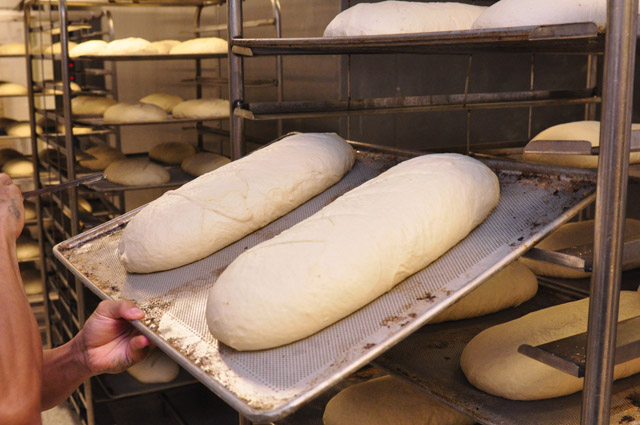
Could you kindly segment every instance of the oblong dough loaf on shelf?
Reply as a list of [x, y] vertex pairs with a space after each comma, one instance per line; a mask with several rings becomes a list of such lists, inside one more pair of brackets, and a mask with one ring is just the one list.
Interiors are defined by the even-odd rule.
[[182, 118], [186, 119], [193, 118], [225, 118], [229, 116], [230, 110], [230, 105], [228, 100], [222, 99], [190, 99], [175, 105], [172, 111], [172, 116], [175, 118]]
[[40, 271], [33, 268], [24, 267], [20, 267], [20, 271], [23, 284], [25, 291], [27, 295], [35, 295], [43, 293], [43, 282], [42, 277]]
[[470, 5], [453, 2], [441, 2], [425, 3], [405, 1], [383, 1], [375, 3], [360, 3], [345, 10], [335, 17], [326, 28], [323, 35], [327, 37], [334, 36], [352, 36], [431, 32], [461, 30], [470, 29], [476, 19], [487, 7]]
[[[461, 358], [461, 367], [469, 382], [481, 390], [491, 394], [513, 400], [537, 400], [557, 397], [574, 393], [582, 389], [583, 379], [572, 376], [517, 352], [519, 345], [526, 344], [534, 346], [582, 333], [587, 330], [589, 298], [558, 305], [533, 312], [515, 320], [491, 327], [476, 335], [464, 349]], [[640, 315], [640, 293], [636, 291], [621, 291], [620, 298], [619, 321], [629, 319]], [[640, 372], [640, 358], [616, 365], [613, 379], [619, 379]]]
[[18, 43], [12, 43], [4, 44], [0, 45], [0, 55], [26, 55], [26, 48], [24, 42], [20, 42]]
[[221, 167], [229, 163], [230, 159], [224, 156], [208, 152], [200, 152], [184, 159], [181, 164], [181, 169], [191, 175], [197, 177]]
[[34, 171], [34, 167], [32, 159], [29, 157], [22, 157], [9, 160], [2, 167], [2, 172], [6, 173], [12, 178], [16, 178], [33, 177]]
[[86, 55], [97, 55], [103, 50], [107, 47], [107, 42], [103, 40], [89, 40], [79, 44], [69, 51], [69, 57], [78, 57]]
[[38, 241], [34, 239], [28, 234], [23, 234], [17, 239], [16, 246], [16, 252], [17, 258], [19, 262], [26, 261], [30, 261], [38, 259], [40, 255], [40, 247]]
[[86, 153], [94, 157], [94, 159], [79, 159], [79, 164], [82, 166], [91, 170], [103, 170], [109, 166], [113, 162], [117, 160], [125, 159], [126, 157], [121, 151], [113, 147], [105, 145], [96, 145], [85, 150]]
[[[243, 158], [193, 180], [174, 191], [169, 191], [143, 208], [126, 226], [119, 245], [119, 257], [128, 272], [146, 273], [175, 268], [203, 258], [232, 243], [287, 213], [339, 181], [351, 168], [355, 160], [355, 152], [343, 139], [334, 134], [297, 134], [286, 138], [256, 151]], [[158, 227], [168, 231], [157, 232]]]
[[139, 186], [163, 184], [170, 181], [170, 175], [166, 169], [145, 159], [130, 158], [113, 161], [105, 170], [105, 175], [108, 181], [127, 186]]
[[196, 153], [196, 148], [191, 144], [184, 142], [164, 142], [152, 147], [149, 151], [149, 157], [164, 164], [177, 165], [181, 164], [185, 158], [192, 156]]
[[168, 115], [161, 107], [148, 103], [139, 103], [121, 102], [111, 106], [104, 111], [103, 118], [105, 123], [117, 123], [140, 122], [147, 122], [162, 121], [168, 119]]
[[0, 82], [0, 95], [5, 96], [9, 96], [26, 95], [28, 92], [27, 87], [22, 84], [10, 82]]
[[424, 268], [468, 235], [496, 206], [500, 196], [498, 178], [487, 166], [472, 158], [456, 154], [434, 154], [407, 160], [341, 196], [320, 211], [271, 239], [261, 243], [237, 257], [220, 276], [209, 292], [206, 310], [207, 323], [214, 337], [237, 350], [255, 350], [276, 347], [307, 337], [345, 317], [383, 294], [412, 274]]
[[150, 43], [149, 41], [142, 38], [132, 37], [114, 40], [108, 43], [103, 49], [98, 52], [98, 55], [107, 56], [130, 55], [154, 55], [159, 53], [157, 48]]
[[[31, 129], [30, 122], [26, 121], [19, 121], [7, 125], [5, 129], [7, 135], [15, 137], [31, 137]], [[42, 134], [43, 130], [40, 126], [36, 125], [36, 134]]]
[[185, 41], [171, 48], [170, 54], [213, 54], [228, 53], [228, 44], [226, 40], [216, 37], [203, 37], [201, 38], [197, 38]]
[[176, 105], [184, 101], [184, 99], [180, 96], [163, 93], [154, 93], [139, 99], [139, 102], [144, 103], [152, 104], [162, 108], [165, 112], [170, 113]]
[[170, 40], [163, 40], [151, 42], [151, 45], [157, 49], [158, 53], [159, 54], [163, 55], [165, 54], [169, 54], [171, 49], [181, 43], [180, 41], [176, 40], [172, 40], [168, 39]]
[[106, 110], [117, 103], [117, 101], [113, 99], [104, 97], [88, 96], [77, 96], [71, 99], [71, 107], [73, 115], [90, 115], [94, 116], [103, 115]]

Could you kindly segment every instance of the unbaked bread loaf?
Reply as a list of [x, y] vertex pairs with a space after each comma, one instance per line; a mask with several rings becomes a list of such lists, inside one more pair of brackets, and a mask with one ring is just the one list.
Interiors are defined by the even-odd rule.
[[[43, 92], [44, 94], [63, 95], [64, 91], [63, 90], [62, 83], [57, 81], [54, 87], [49, 87], [45, 88]], [[82, 88], [76, 83], [71, 81], [69, 84], [70, 90], [72, 92], [78, 92], [82, 91]]]
[[176, 105], [184, 101], [184, 99], [179, 96], [163, 93], [154, 93], [144, 97], [139, 100], [139, 102], [151, 104], [155, 105], [170, 113]]
[[33, 177], [34, 173], [34, 167], [32, 159], [26, 157], [22, 157], [7, 161], [2, 167], [2, 172], [6, 173], [12, 178], [18, 178]]
[[91, 170], [103, 170], [109, 166], [112, 162], [126, 158], [122, 152], [115, 148], [105, 145], [96, 145], [85, 150], [86, 153], [94, 157], [96, 159], [79, 159], [79, 164], [82, 166]]
[[170, 358], [159, 349], [153, 349], [144, 360], [127, 369], [128, 373], [140, 382], [148, 384], [168, 383], [172, 381], [178, 376], [180, 369], [177, 363]]
[[[119, 245], [119, 258], [128, 272], [147, 273], [175, 268], [203, 258], [234, 242], [285, 214], [337, 182], [349, 171], [355, 160], [355, 152], [343, 139], [334, 134], [297, 134], [286, 138], [256, 151], [243, 158], [193, 180], [176, 190], [166, 193], [143, 208], [126, 226]], [[167, 230], [158, 232], [159, 227]]]
[[[82, 126], [73, 126], [72, 129], [72, 134], [77, 135], [83, 135], [91, 133], [95, 131], [94, 128], [90, 127]], [[62, 135], [66, 134], [66, 128], [64, 123], [61, 123], [57, 125], [56, 131], [60, 134]]]
[[9, 96], [26, 95], [28, 92], [27, 87], [22, 84], [10, 82], [0, 82], [0, 96]]
[[77, 96], [71, 99], [71, 104], [72, 114], [77, 115], [102, 116], [107, 109], [118, 102], [113, 99], [104, 97], [88, 96]]
[[212, 171], [220, 167], [229, 163], [230, 159], [224, 156], [208, 152], [200, 152], [184, 159], [181, 164], [181, 169], [187, 173], [196, 177]]
[[79, 44], [69, 51], [69, 56], [73, 58], [88, 55], [99, 55], [101, 51], [105, 49], [108, 43], [103, 40], [89, 40]]
[[103, 118], [105, 123], [116, 123], [139, 122], [149, 122], [162, 121], [168, 119], [168, 115], [161, 107], [148, 103], [139, 103], [121, 102], [111, 106], [104, 111]]
[[32, 238], [27, 234], [22, 234], [17, 240], [16, 244], [16, 248], [17, 258], [19, 262], [30, 261], [34, 260], [39, 258], [40, 252], [40, 248], [38, 242]]
[[25, 291], [27, 295], [37, 295], [43, 293], [43, 284], [42, 277], [40, 271], [32, 268], [24, 267], [20, 267], [20, 271], [23, 284]]
[[25, 221], [34, 220], [37, 216], [36, 208], [34, 203], [29, 201], [24, 201], [24, 219]]
[[[8, 136], [18, 137], [25, 138], [31, 136], [31, 129], [30, 122], [26, 121], [19, 121], [7, 125], [5, 129]], [[43, 130], [40, 126], [36, 125], [36, 134], [42, 134]]]
[[463, 239], [488, 216], [498, 203], [500, 190], [497, 176], [480, 161], [458, 154], [435, 154], [418, 157], [404, 162], [343, 195], [312, 216], [238, 256], [219, 277], [208, 293], [206, 316], [209, 329], [214, 337], [237, 350], [258, 350], [280, 346], [308, 337], [352, 313], [391, 289], [404, 279], [427, 266]]
[[4, 166], [8, 161], [19, 158], [23, 158], [24, 156], [22, 153], [14, 149], [10, 148], [2, 148], [4, 149], [0, 149], [0, 167]]
[[226, 40], [216, 37], [203, 37], [201, 38], [197, 38], [185, 41], [171, 48], [170, 54], [213, 54], [228, 53], [228, 44]]
[[108, 181], [127, 186], [136, 186], [157, 185], [169, 182], [170, 176], [166, 169], [145, 159], [130, 158], [113, 161], [105, 170], [105, 174]]
[[129, 37], [129, 38], [113, 40], [106, 45], [103, 49], [98, 52], [98, 55], [105, 56], [134, 55], [153, 55], [158, 54], [158, 49], [145, 39], [134, 37]]
[[19, 43], [12, 43], [4, 44], [0, 45], [0, 55], [26, 55], [26, 50], [24, 42]]
[[162, 40], [160, 41], [151, 42], [152, 46], [156, 48], [158, 52], [158, 54], [164, 55], [169, 54], [171, 49], [181, 43], [177, 40]]
[[181, 164], [184, 159], [194, 155], [196, 150], [194, 146], [185, 142], [166, 142], [164, 143], [160, 143], [149, 150], [149, 157], [154, 160], [158, 161], [165, 164], [176, 165]]
[[360, 3], [345, 10], [339, 14], [329, 23], [324, 32], [324, 37], [337, 36], [353, 36], [448, 31], [469, 29], [477, 17], [485, 11], [486, 7], [470, 5], [453, 2], [439, 2], [427, 3], [404, 1], [382, 1], [374, 3]]
[[[581, 333], [587, 331], [589, 298], [539, 310], [512, 321], [489, 328], [474, 337], [464, 349], [461, 358], [461, 367], [470, 383], [481, 390], [491, 394], [513, 400], [537, 400], [558, 397], [580, 391], [583, 385], [583, 378], [577, 378], [517, 352], [518, 347], [523, 344], [535, 346]], [[619, 321], [629, 319], [640, 315], [640, 294], [636, 291], [621, 291], [620, 298]], [[640, 372], [640, 358], [633, 360], [615, 366], [614, 379], [619, 379]], [[637, 337], [640, 337], [639, 328]]]
[[323, 425], [471, 425], [475, 422], [470, 418], [448, 407], [410, 384], [392, 376], [383, 376], [366, 382], [353, 385], [341, 391], [328, 402], [324, 410]]
[[230, 105], [228, 100], [220, 99], [194, 99], [190, 100], [184, 101], [175, 106], [172, 111], [173, 118], [192, 119], [200, 118], [205, 119], [225, 118], [229, 116], [230, 110]]
[[[591, 142], [592, 146], [600, 146], [600, 122], [596, 121], [578, 121], [558, 125], [548, 128], [537, 135], [531, 140], [585, 140]], [[554, 154], [534, 154], [525, 152], [522, 158], [526, 161], [560, 166], [580, 168], [597, 168], [599, 155], [576, 155]], [[640, 152], [630, 152], [630, 163], [636, 163], [640, 162]], [[636, 130], [640, 130], [640, 124], [632, 124], [632, 129]]]

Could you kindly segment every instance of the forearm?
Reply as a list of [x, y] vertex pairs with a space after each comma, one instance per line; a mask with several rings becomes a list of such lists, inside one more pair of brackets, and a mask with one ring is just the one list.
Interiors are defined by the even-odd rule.
[[59, 347], [49, 350], [44, 350], [43, 363], [42, 406], [43, 411], [49, 409], [64, 401], [82, 382], [90, 378], [92, 374], [88, 369], [82, 355], [81, 350], [74, 346], [75, 339]]

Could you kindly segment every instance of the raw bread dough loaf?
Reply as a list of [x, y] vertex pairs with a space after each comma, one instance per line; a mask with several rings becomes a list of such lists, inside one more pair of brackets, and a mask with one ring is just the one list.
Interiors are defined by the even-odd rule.
[[106, 145], [96, 145], [85, 150], [86, 153], [96, 158], [94, 159], [80, 159], [79, 162], [80, 165], [91, 170], [103, 170], [109, 166], [112, 162], [126, 158], [124, 154], [117, 149]]
[[[564, 224], [536, 245], [537, 248], [552, 250], [559, 250], [582, 245], [593, 244], [594, 238], [594, 220], [584, 220], [586, 221], [568, 223]], [[523, 257], [519, 260], [529, 267], [532, 271], [538, 275], [562, 278], [584, 278], [592, 275], [591, 273], [559, 265], [544, 262]], [[626, 219], [625, 224], [625, 229], [624, 240], [629, 241], [640, 237], [640, 221], [633, 219]], [[625, 265], [624, 270], [629, 270], [640, 266], [640, 262]]]
[[2, 172], [6, 173], [12, 178], [16, 178], [33, 177], [34, 169], [33, 162], [31, 158], [23, 157], [10, 160], [4, 164], [2, 168]]
[[[599, 146], [600, 142], [600, 123], [597, 121], [578, 121], [558, 125], [548, 128], [537, 135], [531, 140], [586, 140], [591, 142], [592, 146]], [[523, 157], [525, 161], [569, 167], [582, 168], [598, 168], [598, 155], [529, 154], [525, 153]], [[630, 163], [636, 163], [640, 162], [640, 152], [632, 152], [630, 155]], [[632, 129], [636, 130], [640, 128], [640, 124], [632, 124]]]
[[184, 159], [181, 164], [182, 170], [191, 175], [196, 177], [212, 171], [230, 162], [229, 158], [216, 154], [208, 152], [200, 152]]
[[[8, 125], [5, 130], [7, 135], [15, 137], [21, 137], [25, 138], [31, 136], [31, 129], [29, 121], [20, 121], [18, 122], [12, 123]], [[36, 134], [42, 134], [43, 130], [40, 126], [36, 125]]]
[[167, 113], [160, 107], [149, 103], [136, 103], [122, 102], [114, 105], [105, 110], [103, 117], [105, 123], [147, 122], [162, 121], [167, 119], [168, 117]]
[[194, 146], [188, 143], [182, 142], [166, 142], [157, 145], [150, 149], [149, 156], [152, 159], [166, 164], [175, 165], [181, 164], [184, 159], [195, 154], [196, 150]]
[[172, 111], [172, 116], [175, 118], [201, 118], [205, 119], [224, 118], [228, 117], [230, 112], [230, 105], [228, 101], [223, 99], [192, 99], [180, 103], [175, 106]]
[[593, 22], [603, 28], [606, 24], [606, 14], [607, 0], [564, 0], [560, 1], [552, 0], [501, 0], [492, 5], [474, 21], [473, 27], [478, 29], [545, 25], [584, 22]]
[[228, 44], [226, 40], [216, 37], [202, 37], [184, 41], [170, 49], [170, 54], [211, 54], [228, 53]]
[[411, 385], [397, 378], [390, 376], [383, 376], [369, 381], [351, 386], [341, 391], [328, 402], [324, 411], [323, 420], [323, 425], [471, 425], [475, 422], [470, 418], [452, 409]]
[[140, 382], [149, 384], [166, 383], [173, 381], [178, 376], [180, 369], [179, 365], [170, 358], [159, 349], [153, 349], [144, 360], [127, 369], [128, 373]]
[[117, 103], [114, 99], [102, 97], [88, 96], [76, 96], [71, 101], [71, 107], [73, 115], [87, 115], [94, 116], [103, 115], [106, 110]]
[[[92, 127], [78, 126], [73, 126], [72, 129], [72, 134], [77, 135], [81, 135], [91, 133], [95, 131]], [[57, 132], [62, 135], [66, 134], [66, 129], [64, 123], [62, 123], [57, 126]]]
[[158, 54], [158, 49], [145, 39], [133, 37], [129, 37], [129, 38], [114, 40], [108, 43], [102, 50], [98, 52], [98, 55], [107, 56], [130, 55], [153, 55]]
[[26, 51], [25, 44], [22, 42], [18, 43], [11, 43], [0, 45], [0, 55], [25, 55]]
[[0, 96], [26, 95], [28, 92], [27, 87], [21, 84], [9, 82], [0, 82]]
[[477, 17], [487, 8], [485, 7], [452, 2], [442, 2], [426, 3], [403, 1], [383, 1], [375, 3], [360, 3], [341, 12], [329, 23], [324, 32], [324, 37], [339, 36], [349, 36], [414, 33], [461, 30], [469, 29]]
[[481, 316], [519, 305], [535, 296], [538, 286], [536, 277], [532, 271], [521, 263], [515, 261], [496, 274], [480, 286], [448, 308], [429, 322], [430, 324]]
[[34, 220], [37, 216], [36, 208], [34, 203], [29, 201], [25, 201], [24, 204], [24, 217], [25, 221], [32, 220]]
[[156, 41], [151, 43], [152, 45], [153, 46], [157, 49], [158, 53], [164, 55], [169, 54], [171, 49], [181, 43], [180, 41], [176, 40], [162, 40], [160, 41]]
[[[57, 82], [55, 86], [53, 88], [49, 87], [46, 88], [43, 92], [44, 94], [63, 95], [64, 91], [61, 83]], [[82, 89], [78, 84], [74, 82], [70, 82], [69, 84], [71, 92], [78, 92], [82, 91]]]
[[17, 257], [19, 262], [35, 260], [35, 259], [39, 258], [40, 250], [38, 242], [28, 235], [24, 234], [17, 239], [16, 249]]
[[105, 49], [108, 43], [103, 40], [90, 40], [79, 44], [69, 51], [69, 56], [73, 58], [82, 56], [87, 55], [99, 55], [101, 51]]
[[151, 104], [155, 105], [161, 108], [168, 113], [170, 113], [176, 105], [184, 101], [184, 99], [179, 96], [163, 93], [155, 93], [146, 96], [140, 99], [139, 102]]
[[[589, 298], [559, 305], [533, 312], [515, 320], [489, 328], [474, 337], [464, 349], [461, 358], [461, 367], [469, 382], [481, 390], [494, 395], [514, 400], [539, 400], [567, 395], [582, 390], [583, 379], [572, 376], [517, 352], [519, 345], [526, 344], [534, 346], [585, 332], [587, 328]], [[629, 319], [640, 315], [640, 293], [635, 291], [621, 291], [620, 297], [619, 321]], [[640, 372], [640, 358], [615, 366], [614, 378], [619, 379]]]
[[[146, 206], [128, 224], [123, 233], [119, 247], [120, 260], [129, 272], [147, 273], [175, 268], [201, 259], [238, 240], [292, 210], [337, 182], [349, 171], [355, 160], [355, 152], [343, 139], [334, 134], [297, 134], [286, 138], [256, 151], [243, 158], [193, 180], [180, 188], [166, 193]], [[157, 232], [158, 227], [168, 231]]]
[[479, 161], [459, 154], [433, 154], [408, 160], [343, 195], [315, 214], [271, 239], [261, 243], [237, 257], [220, 276], [209, 292], [206, 310], [208, 327], [215, 338], [238, 350], [257, 350], [281, 346], [309, 336], [347, 316], [388, 291], [404, 279], [427, 266], [467, 236], [497, 205], [499, 198], [499, 182], [495, 174]]
[[169, 182], [170, 176], [167, 170], [161, 166], [152, 163], [145, 159], [127, 159], [113, 161], [105, 170], [106, 177], [109, 181], [126, 186], [136, 186], [157, 185]]
[[4, 149], [0, 149], [0, 167], [4, 166], [8, 161], [19, 158], [23, 158], [25, 156], [20, 152], [11, 148], [2, 148]]
[[37, 295], [43, 293], [43, 284], [42, 277], [40, 271], [36, 270], [32, 268], [21, 267], [20, 269], [22, 281], [27, 295]]

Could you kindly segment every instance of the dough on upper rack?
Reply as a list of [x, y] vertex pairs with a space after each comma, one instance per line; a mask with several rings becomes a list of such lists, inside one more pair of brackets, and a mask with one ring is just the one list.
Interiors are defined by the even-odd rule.
[[118, 103], [113, 99], [104, 97], [88, 96], [77, 96], [71, 99], [71, 107], [73, 115], [102, 116], [107, 109]]
[[[348, 143], [335, 134], [311, 134], [290, 136], [195, 179], [176, 190], [167, 192], [146, 206], [127, 224], [119, 243], [119, 258], [128, 272], [147, 273], [175, 268], [201, 259], [236, 241], [287, 213], [339, 181], [351, 168], [355, 160], [355, 153]], [[168, 231], [157, 232], [158, 227]]]
[[2, 172], [6, 173], [12, 178], [16, 178], [33, 177], [34, 169], [33, 162], [30, 157], [22, 157], [20, 158], [12, 159], [6, 162], [2, 167]]
[[[568, 223], [564, 224], [536, 245], [536, 248], [545, 249], [555, 251], [594, 243], [594, 220], [584, 220], [584, 221]], [[561, 278], [583, 278], [591, 276], [591, 272], [588, 272], [560, 265], [545, 262], [524, 257], [520, 257], [519, 261], [528, 266], [532, 271], [538, 275]], [[633, 219], [626, 219], [624, 229], [624, 240], [628, 241], [636, 239], [640, 237], [640, 221]], [[628, 270], [636, 268], [640, 266], [640, 261], [626, 264], [623, 270]]]
[[69, 56], [73, 58], [88, 55], [99, 55], [101, 51], [105, 49], [108, 43], [103, 40], [89, 40], [79, 44], [69, 51]]
[[157, 49], [158, 53], [164, 55], [169, 54], [171, 49], [181, 43], [180, 41], [176, 40], [163, 40], [159, 41], [151, 42], [152, 46], [153, 46]]
[[392, 376], [383, 376], [365, 382], [349, 386], [330, 399], [325, 408], [322, 420], [324, 425], [471, 425], [475, 423], [472, 419], [456, 411], [408, 383]]
[[26, 50], [24, 42], [19, 43], [12, 43], [4, 44], [0, 45], [0, 55], [26, 55]]
[[464, 30], [470, 29], [475, 20], [487, 7], [477, 6], [453, 2], [439, 2], [427, 3], [404, 1], [383, 1], [375, 3], [360, 3], [345, 10], [339, 14], [329, 23], [324, 32], [324, 37], [396, 34]]
[[196, 177], [212, 171], [220, 167], [229, 163], [230, 159], [224, 156], [208, 152], [200, 152], [184, 159], [181, 164], [181, 169], [187, 173]]
[[171, 48], [170, 54], [213, 54], [228, 53], [228, 44], [226, 40], [216, 37], [202, 37], [185, 41]]
[[121, 102], [111, 106], [104, 111], [103, 118], [105, 123], [119, 123], [142, 122], [149, 122], [162, 121], [168, 119], [168, 115], [161, 107], [148, 103], [139, 103]]
[[96, 159], [78, 159], [81, 166], [92, 170], [103, 170], [109, 166], [112, 162], [126, 158], [126, 156], [119, 150], [110, 146], [104, 145], [96, 145], [85, 150], [86, 153], [94, 157]]
[[27, 295], [37, 295], [43, 293], [43, 283], [41, 274], [38, 270], [31, 268], [24, 267], [20, 267], [20, 271], [23, 284], [25, 291]]
[[200, 118], [205, 119], [225, 118], [229, 117], [230, 109], [230, 105], [228, 100], [215, 98], [217, 99], [195, 99], [183, 101], [175, 106], [172, 111], [173, 118], [192, 119]]
[[[573, 376], [519, 353], [517, 348], [524, 343], [534, 346], [586, 332], [588, 319], [589, 298], [558, 305], [533, 312], [517, 319], [487, 329], [475, 336], [464, 349], [461, 358], [461, 367], [466, 377], [472, 385], [490, 394], [513, 400], [537, 400], [558, 397], [574, 393], [582, 389], [584, 379]], [[621, 291], [620, 296], [619, 321], [640, 316], [640, 293], [636, 291]], [[617, 365], [614, 372], [614, 379], [619, 379], [640, 372], [640, 357], [633, 360]], [[640, 337], [640, 328], [637, 333], [636, 338]]]
[[180, 371], [179, 365], [159, 349], [153, 349], [144, 360], [127, 369], [128, 373], [140, 382], [149, 384], [166, 383], [173, 381], [178, 375]]
[[477, 18], [473, 25], [473, 29], [512, 27], [546, 25], [585, 22], [593, 22], [602, 28], [606, 25], [607, 0], [500, 0], [492, 5], [481, 15]]
[[114, 161], [105, 169], [106, 178], [111, 182], [127, 186], [141, 186], [165, 184], [170, 181], [170, 176], [167, 170], [162, 166], [152, 163], [146, 159], [132, 158], [128, 158]]
[[[591, 146], [600, 146], [600, 121], [577, 121], [553, 126], [541, 132], [531, 140], [585, 140], [591, 142]], [[525, 153], [522, 158], [526, 161], [540, 163], [551, 165], [579, 168], [592, 168], [594, 169], [598, 167], [598, 155], [549, 154]], [[636, 163], [640, 162], [640, 152], [630, 152], [630, 163]], [[632, 130], [640, 130], [640, 124], [632, 124]]]
[[220, 341], [238, 350], [261, 350], [284, 345], [307, 337], [342, 319], [380, 296], [411, 275], [426, 267], [463, 239], [492, 212], [498, 203], [500, 193], [498, 177], [480, 161], [458, 154], [434, 154], [414, 158], [401, 163], [341, 196], [310, 217], [239, 255], [223, 272], [209, 291], [206, 310], [207, 323], [212, 335]]
[[[30, 122], [26, 121], [19, 121], [7, 125], [5, 129], [8, 136], [18, 137], [25, 138], [31, 136], [31, 129]], [[41, 126], [36, 125], [36, 134], [42, 134], [43, 130]]]
[[149, 157], [152, 159], [165, 164], [174, 165], [180, 165], [184, 159], [195, 154], [196, 150], [193, 145], [185, 142], [164, 142], [152, 147], [149, 151]]
[[180, 96], [163, 93], [154, 93], [139, 99], [139, 102], [144, 103], [152, 104], [162, 108], [165, 112], [170, 113], [176, 105], [184, 101], [184, 99]]
[[142, 38], [132, 37], [114, 40], [109, 43], [97, 54], [103, 56], [138, 55], [155, 55], [159, 53], [157, 48], [148, 41]]
[[22, 84], [10, 82], [6, 82], [2, 81], [0, 84], [0, 96], [26, 95], [28, 92], [27, 87]]

